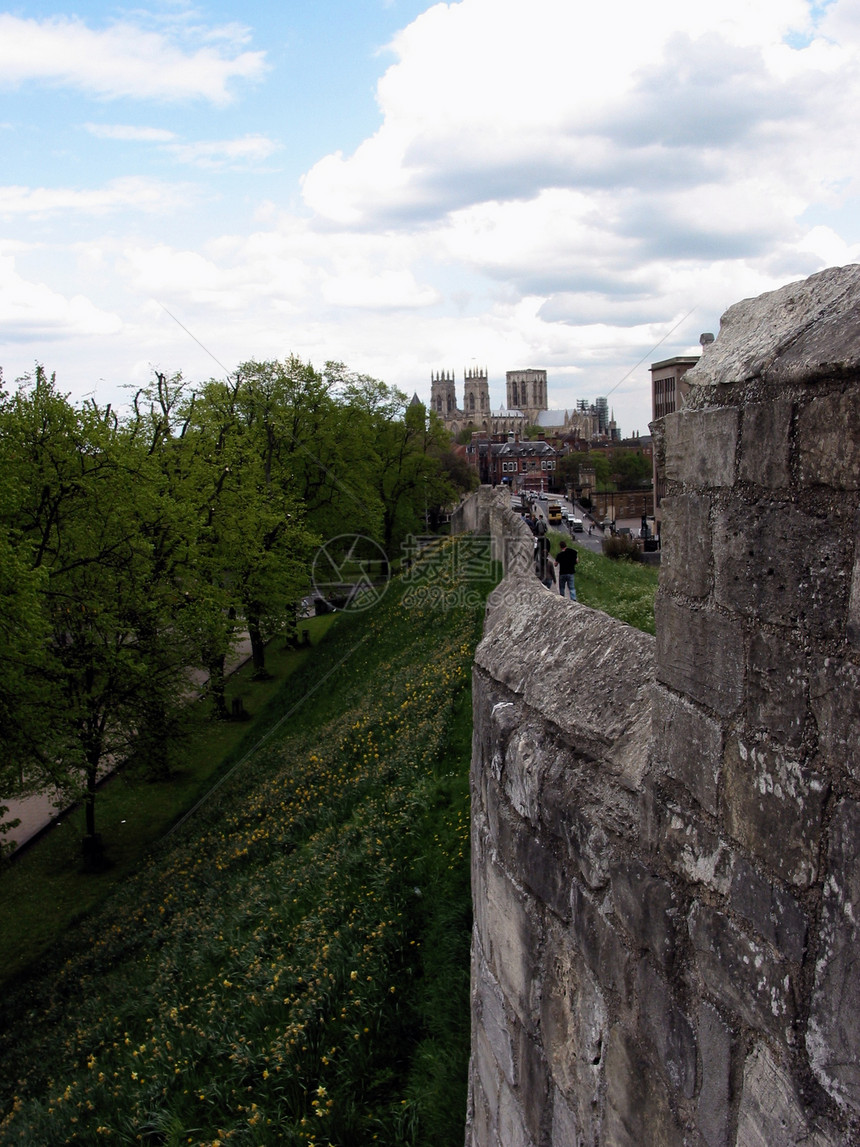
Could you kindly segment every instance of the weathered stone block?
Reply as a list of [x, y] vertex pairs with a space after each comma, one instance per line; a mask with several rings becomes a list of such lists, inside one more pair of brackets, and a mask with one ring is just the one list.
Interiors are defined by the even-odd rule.
[[860, 669], [852, 663], [829, 658], [813, 677], [810, 690], [810, 705], [818, 730], [819, 763], [836, 775], [844, 772], [855, 781], [860, 782]]
[[554, 1084], [562, 1092], [586, 1143], [596, 1142], [600, 1111], [600, 1083], [604, 1064], [608, 1014], [606, 1002], [595, 977], [575, 950], [570, 934], [554, 924], [549, 930], [542, 970], [541, 1029], [544, 1050]]
[[804, 731], [806, 712], [806, 694], [808, 679], [805, 660], [798, 632], [781, 630], [774, 631], [756, 631], [750, 641], [747, 678], [747, 697], [749, 724], [755, 728], [765, 729], [776, 739], [789, 746], [800, 745]]
[[672, 1108], [666, 1086], [625, 1029], [617, 1024], [610, 1032], [606, 1060], [606, 1100], [601, 1142], [616, 1147], [682, 1147], [685, 1141], [684, 1132]]
[[469, 1111], [467, 1121], [465, 1147], [488, 1147], [497, 1143], [495, 1132], [495, 1113], [491, 1114], [488, 1101], [481, 1088], [481, 1084], [476, 1075], [476, 1070], [473, 1065], [470, 1077]]
[[486, 1046], [497, 1066], [511, 1085], [515, 1082], [514, 1055], [511, 1034], [511, 1025], [505, 1012], [504, 1002], [498, 983], [491, 973], [477, 945], [473, 945], [473, 954], [476, 958], [475, 965], [473, 1004], [473, 1015], [476, 1023], [480, 1026]]
[[479, 1102], [485, 1108], [488, 1120], [491, 1124], [495, 1124], [497, 1120], [500, 1077], [497, 1065], [483, 1029], [479, 1024], [473, 1032], [472, 1076], [474, 1097], [477, 1107]]
[[537, 730], [527, 727], [515, 731], [509, 739], [504, 758], [502, 785], [511, 804], [521, 817], [535, 825], [538, 818], [543, 755]]
[[563, 843], [537, 831], [527, 822], [519, 818], [500, 797], [497, 786], [491, 781], [487, 788], [488, 819], [491, 829], [493, 843], [499, 854], [504, 857], [508, 868], [518, 876], [523, 885], [564, 920], [570, 918], [570, 882], [569, 863], [563, 855]]
[[812, 1068], [822, 1085], [838, 1102], [860, 1113], [860, 951], [860, 802], [844, 800], [837, 805], [830, 828], [827, 878], [824, 887], [819, 952], [806, 1042]]
[[520, 1028], [517, 1033], [517, 1049], [518, 1083], [516, 1095], [526, 1129], [531, 1140], [536, 1143], [541, 1135], [541, 1129], [548, 1114], [546, 1110], [551, 1099], [549, 1086], [550, 1082], [547, 1062], [539, 1043]]
[[780, 955], [793, 962], [801, 962], [804, 953], [807, 929], [807, 919], [799, 903], [786, 891], [763, 877], [742, 857], [737, 856], [733, 867], [730, 897], [731, 908], [750, 923], [762, 937], [769, 941]]
[[574, 1112], [569, 1106], [560, 1092], [556, 1090], [553, 1096], [552, 1120], [549, 1147], [571, 1147], [571, 1145], [581, 1145], [590, 1147], [596, 1140], [592, 1137], [586, 1137], [580, 1130], [578, 1121]]
[[520, 1096], [516, 1094], [503, 1082], [500, 1090], [498, 1124], [499, 1142], [507, 1147], [534, 1147], [534, 1142], [528, 1133], [523, 1110], [520, 1101]]
[[775, 960], [762, 945], [740, 932], [727, 916], [697, 902], [692, 908], [688, 920], [690, 934], [700, 975], [710, 991], [719, 1001], [739, 1015], [750, 1025], [783, 1042], [789, 1041], [795, 1009], [786, 968], [782, 961]]
[[652, 969], [644, 959], [639, 966], [637, 980], [641, 1030], [656, 1052], [656, 1064], [672, 1088], [688, 1099], [695, 1093], [697, 1060], [695, 1035], [691, 1024], [672, 996], [666, 983]]
[[[608, 748], [602, 760], [606, 771], [617, 783], [616, 791], [623, 790], [638, 797], [649, 765], [649, 755], [651, 716], [649, 707], [650, 691], [647, 687], [641, 694], [641, 706], [637, 714], [633, 714], [627, 727]], [[649, 680], [649, 685], [654, 681], [652, 676]]]
[[597, 760], [640, 718], [653, 678], [654, 639], [599, 612], [542, 591], [525, 609], [514, 591], [520, 586], [532, 594], [536, 581], [532, 573], [528, 578], [505, 580], [510, 597], [500, 596], [499, 605], [490, 612], [486, 632], [475, 653], [476, 665], [499, 685], [505, 686], [536, 713], [548, 716], [556, 728], [569, 735], [581, 756]]
[[652, 751], [654, 763], [683, 784], [705, 810], [713, 814], [717, 812], [718, 785], [722, 754], [722, 726], [687, 702], [659, 686], [655, 686], [652, 703]]
[[682, 496], [666, 497], [661, 502], [662, 523], [661, 583], [668, 592], [696, 598], [705, 598], [711, 590], [711, 539], [709, 521], [711, 498], [694, 493]]
[[765, 1045], [759, 1043], [747, 1059], [744, 1069], [743, 1088], [738, 1114], [737, 1147], [774, 1147], [778, 1144], [790, 1145], [801, 1144], [805, 1147], [838, 1147], [842, 1142], [830, 1129], [821, 1127], [813, 1128], [805, 1115], [789, 1073], [773, 1057]]
[[741, 447], [738, 470], [738, 478], [773, 490], [784, 489], [790, 485], [790, 469], [789, 464], [792, 403], [785, 399], [762, 403], [749, 403], [743, 409], [742, 418]]
[[860, 289], [860, 266], [850, 265], [827, 269], [806, 279], [734, 304], [722, 315], [718, 339], [705, 351], [700, 362], [685, 378], [696, 389], [741, 382], [750, 379], [766, 379], [778, 382], [803, 382], [856, 370], [860, 365], [860, 317], [857, 300]]
[[696, 1123], [707, 1147], [728, 1147], [730, 1120], [731, 1032], [718, 1013], [708, 1002], [701, 1002], [698, 1014], [698, 1037], [701, 1065], [701, 1082], [696, 1111]]
[[659, 966], [666, 972], [672, 967], [676, 956], [676, 900], [671, 886], [636, 860], [622, 863], [613, 870], [611, 883], [613, 904], [618, 917], [632, 937], [635, 945], [650, 952]]
[[[566, 872], [577, 870], [583, 881], [592, 889], [606, 884], [611, 856], [611, 846], [609, 837], [601, 822], [607, 812], [594, 797], [585, 793], [586, 784], [581, 772], [564, 768], [564, 753], [559, 753], [559, 764], [552, 769], [549, 779], [543, 790], [542, 809], [542, 826], [548, 836], [564, 841], [565, 853], [564, 868]], [[631, 822], [635, 814], [631, 806], [629, 817]]]
[[852, 491], [860, 488], [860, 393], [855, 386], [845, 392], [815, 397], [799, 410], [797, 435], [799, 462], [799, 480], [801, 485], [812, 486], [824, 485], [840, 490]]
[[666, 476], [668, 480], [683, 483], [686, 487], [703, 488], [733, 486], [735, 479], [738, 427], [738, 411], [730, 407], [702, 410], [684, 410], [665, 417], [666, 443]]
[[657, 596], [655, 604], [657, 647], [656, 679], [678, 693], [685, 694], [723, 716], [735, 714], [744, 696], [744, 666], [743, 631], [739, 622], [722, 614], [707, 610], [691, 609], [671, 599], [661, 591]]
[[503, 994], [523, 1023], [528, 1024], [536, 1002], [533, 998], [535, 986], [532, 973], [534, 955], [540, 948], [542, 939], [540, 925], [533, 908], [489, 857], [473, 883], [475, 921], [482, 947], [488, 964], [499, 984]]
[[860, 646], [860, 510], [855, 515], [854, 525], [855, 545], [849, 598], [848, 617], [846, 633], [849, 642], [855, 647]]
[[658, 826], [657, 833], [659, 854], [663, 857], [672, 869], [692, 884], [700, 884], [724, 895], [729, 892], [736, 855], [719, 837], [690, 812], [674, 805], [658, 807]]
[[757, 621], [801, 628], [821, 637], [842, 635], [846, 623], [848, 594], [846, 542], [826, 520], [814, 519], [791, 504], [749, 506], [734, 502], [715, 513], [713, 540], [715, 598], [719, 604]]
[[602, 987], [615, 992], [625, 1001], [630, 997], [630, 957], [618, 934], [601, 912], [578, 885], [574, 884], [571, 898], [572, 910], [571, 943], [580, 953]]
[[724, 820], [729, 833], [791, 883], [806, 887], [815, 879], [824, 802], [829, 788], [826, 778], [787, 756], [767, 743], [748, 744], [738, 738], [732, 738], [726, 747], [724, 775]]

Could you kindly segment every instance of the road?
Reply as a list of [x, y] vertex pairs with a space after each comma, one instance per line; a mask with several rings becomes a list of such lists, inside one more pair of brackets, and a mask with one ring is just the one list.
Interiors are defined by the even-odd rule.
[[[573, 532], [566, 523], [559, 527], [552, 527], [564, 534], [568, 534], [577, 545], [597, 553], [601, 552], [604, 533], [602, 529], [595, 525], [593, 529], [593, 533], [589, 536], [588, 529], [591, 523], [586, 511], [577, 503], [572, 503], [562, 497], [553, 497], [553, 501], [558, 501], [564, 512], [571, 513], [582, 520], [584, 528], [581, 532]], [[545, 497], [535, 501], [535, 513], [548, 524], [547, 507], [549, 499]]]

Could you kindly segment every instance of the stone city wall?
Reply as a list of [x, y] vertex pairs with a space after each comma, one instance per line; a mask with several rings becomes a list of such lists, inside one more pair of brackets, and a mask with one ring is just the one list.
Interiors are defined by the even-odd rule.
[[[829, 1147], [860, 1143], [860, 344], [860, 267], [837, 268], [728, 310], [719, 337], [687, 379], [694, 384], [687, 406], [661, 426], [667, 480], [656, 640], [542, 588], [517, 558], [491, 600], [474, 667], [472, 861], [474, 908], [471, 1065], [466, 1147], [682, 1147]], [[501, 496], [482, 489], [459, 520], [504, 539], [519, 536], [518, 523]]]
[[511, 494], [507, 488], [482, 486], [471, 496], [464, 499], [453, 513], [451, 520], [451, 533], [469, 532], [489, 536], [492, 540], [493, 556], [501, 563], [504, 574], [527, 573], [533, 569], [533, 535], [520, 514], [511, 510]]

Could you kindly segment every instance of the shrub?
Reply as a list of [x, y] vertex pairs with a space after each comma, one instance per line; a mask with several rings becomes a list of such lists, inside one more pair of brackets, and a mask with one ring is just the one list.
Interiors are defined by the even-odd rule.
[[635, 539], [631, 536], [618, 534], [604, 539], [602, 543], [602, 551], [604, 555], [614, 560], [641, 561], [641, 553]]

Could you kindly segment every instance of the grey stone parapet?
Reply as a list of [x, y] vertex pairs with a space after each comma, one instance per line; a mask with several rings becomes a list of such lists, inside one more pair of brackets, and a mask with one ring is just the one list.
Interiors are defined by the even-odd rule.
[[503, 494], [482, 489], [459, 512], [459, 527], [490, 533], [505, 554], [506, 576], [492, 597], [473, 673], [472, 864], [475, 915], [472, 978], [472, 1049], [467, 1147], [826, 1146], [860, 1144], [860, 396], [860, 267], [836, 268], [731, 308], [694, 371], [687, 405], [659, 427], [667, 479], [656, 640], [542, 588], [524, 559], [532, 548]]

